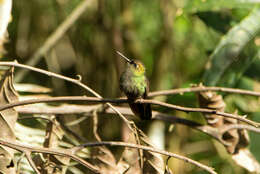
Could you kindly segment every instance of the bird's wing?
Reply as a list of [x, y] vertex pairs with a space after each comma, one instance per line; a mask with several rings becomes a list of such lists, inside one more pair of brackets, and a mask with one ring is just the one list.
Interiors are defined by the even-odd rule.
[[149, 82], [146, 78], [145, 83], [146, 83], [145, 87], [146, 85], [145, 90], [145, 91], [143, 95], [143, 98], [146, 99], [148, 95], [149, 91]]
[[[143, 119], [149, 120], [153, 117], [152, 116], [151, 104], [143, 104], [143, 110], [144, 108], [143, 113]], [[143, 94], [143, 98], [146, 99], [148, 95], [149, 91], [149, 82], [146, 78], [146, 82], [145, 93]]]

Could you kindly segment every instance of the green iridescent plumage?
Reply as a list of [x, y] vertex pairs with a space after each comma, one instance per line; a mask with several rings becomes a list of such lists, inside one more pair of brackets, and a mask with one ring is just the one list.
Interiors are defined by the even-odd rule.
[[135, 100], [139, 98], [147, 98], [148, 90], [149, 88], [148, 81], [145, 75], [145, 68], [143, 64], [140, 61], [136, 60], [130, 60], [118, 52], [119, 54], [127, 60], [127, 65], [125, 70], [122, 74], [120, 78], [120, 89], [124, 92], [128, 99], [129, 105], [134, 114], [138, 116], [142, 119], [147, 119], [145, 120], [151, 119], [152, 115], [151, 107], [150, 104], [134, 103]]

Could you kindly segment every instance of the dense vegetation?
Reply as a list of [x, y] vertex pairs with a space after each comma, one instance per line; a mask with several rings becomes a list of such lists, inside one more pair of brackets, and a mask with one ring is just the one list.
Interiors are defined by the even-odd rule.
[[[5, 51], [2, 55], [2, 61], [11, 61], [16, 60], [20, 63], [36, 67], [60, 74], [75, 79], [80, 78], [82, 82], [105, 98], [117, 98], [123, 95], [119, 88], [119, 77], [125, 67], [125, 61], [116, 54], [116, 49], [128, 57], [141, 60], [146, 68], [146, 74], [150, 83], [150, 91], [192, 87], [201, 83], [205, 86], [215, 86], [248, 90], [253, 91], [260, 91], [260, 11], [259, 2], [251, 0], [151, 0], [90, 0], [86, 2], [77, 0], [36, 0], [32, 1], [18, 0], [13, 2], [12, 13], [12, 20], [8, 28], [8, 41], [5, 45]], [[217, 173], [224, 174], [245, 174], [250, 172], [236, 163], [235, 155], [242, 149], [249, 149], [254, 157], [249, 157], [259, 168], [260, 153], [259, 148], [259, 134], [250, 132], [250, 141], [241, 143], [244, 132], [238, 132], [236, 137], [232, 132], [228, 135], [223, 135], [226, 141], [233, 143], [233, 138], [239, 142], [231, 149], [193, 126], [178, 124], [172, 124], [168, 121], [157, 119], [148, 121], [137, 121], [136, 125], [149, 136], [151, 141], [159, 148], [188, 157], [214, 168]], [[102, 112], [104, 108], [97, 107], [95, 112], [71, 114], [48, 115], [48, 119], [59, 122], [59, 129], [63, 129], [53, 142], [63, 141], [62, 147], [100, 140], [127, 141], [127, 137], [131, 134], [127, 127], [119, 116], [108, 111]], [[248, 119], [260, 122], [260, 102], [258, 97], [233, 93], [211, 92], [197, 93], [182, 93], [175, 95], [156, 96], [154, 100], [187, 107], [203, 107], [233, 114], [246, 115]], [[15, 67], [14, 80], [15, 84], [28, 83], [33, 89], [40, 88], [36, 95], [32, 90], [18, 89], [19, 98], [55, 96], [94, 96], [76, 84], [39, 73]], [[44, 131], [50, 127], [50, 122], [43, 119], [18, 119], [19, 125], [16, 129], [16, 137], [23, 143], [31, 143], [39, 145], [44, 141]], [[227, 119], [222, 119], [216, 124], [209, 121], [220, 117], [194, 112], [186, 112], [178, 111], [165, 107], [153, 105], [153, 110], [216, 128], [231, 123], [237, 124], [242, 122], [234, 122]], [[186, 173], [199, 174], [206, 172], [193, 165], [189, 164], [177, 159], [171, 158], [167, 164], [174, 173]], [[107, 159], [121, 160], [123, 148], [112, 148], [108, 147], [103, 149]], [[86, 173], [87, 169], [78, 164], [72, 163], [67, 173]], [[112, 166], [103, 165], [104, 161], [92, 161], [87, 151], [81, 157], [87, 158], [93, 164], [111, 171]], [[70, 16], [76, 12], [80, 13], [80, 7], [84, 8], [78, 19], [70, 20]], [[36, 106], [43, 109], [48, 106], [59, 107], [61, 102]], [[88, 102], [64, 102], [68, 105], [77, 104], [89, 106]], [[25, 160], [21, 170], [32, 172]], [[18, 110], [20, 118], [29, 117], [26, 113]], [[40, 87], [32, 87], [32, 84], [47, 87], [47, 93]], [[34, 142], [24, 137], [38, 136]], [[31, 130], [23, 134], [22, 125]], [[147, 144], [141, 132], [141, 144]], [[250, 165], [249, 161], [243, 161], [245, 166]], [[130, 161], [136, 168], [137, 161]], [[124, 108], [128, 108], [128, 104], [121, 104]], [[158, 172], [165, 172], [163, 167]], [[128, 174], [135, 173], [129, 169]], [[213, 94], [213, 98], [206, 97]], [[37, 135], [36, 130], [42, 132]], [[260, 168], [255, 171], [260, 173]]]

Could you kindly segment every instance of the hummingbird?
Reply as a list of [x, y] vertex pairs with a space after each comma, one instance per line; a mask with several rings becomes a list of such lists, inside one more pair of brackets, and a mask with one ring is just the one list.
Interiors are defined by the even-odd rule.
[[121, 53], [117, 51], [117, 52], [120, 56], [126, 60], [127, 64], [125, 70], [122, 74], [120, 78], [120, 88], [124, 93], [127, 97], [129, 106], [134, 114], [139, 117], [143, 120], [150, 120], [152, 116], [151, 104], [143, 103], [135, 103], [134, 101], [138, 99], [146, 99], [149, 91], [149, 86], [148, 81], [145, 75], [145, 68], [141, 61], [137, 60], [132, 60], [128, 58]]

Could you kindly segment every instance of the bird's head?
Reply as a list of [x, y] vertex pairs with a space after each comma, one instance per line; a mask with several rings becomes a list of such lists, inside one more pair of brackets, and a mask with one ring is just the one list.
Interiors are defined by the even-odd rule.
[[140, 76], [145, 74], [145, 67], [142, 63], [141, 61], [137, 60], [132, 60], [126, 57], [121, 53], [117, 51], [117, 53], [127, 61], [127, 70], [131, 71], [135, 76]]
[[127, 67], [130, 68], [131, 72], [133, 72], [133, 74], [137, 76], [144, 75], [145, 71], [145, 67], [144, 66], [141, 62], [142, 61], [137, 60], [133, 60], [129, 63], [128, 61], [127, 65], [128, 63]]

